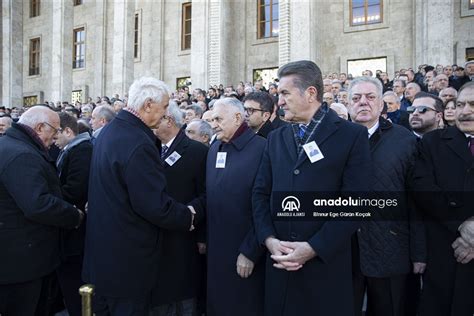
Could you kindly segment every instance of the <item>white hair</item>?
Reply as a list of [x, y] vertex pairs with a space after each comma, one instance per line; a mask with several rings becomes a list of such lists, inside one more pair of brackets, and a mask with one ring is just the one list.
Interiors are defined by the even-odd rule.
[[150, 77], [143, 77], [134, 81], [129, 90], [128, 107], [138, 111], [142, 108], [145, 103], [150, 100], [154, 102], [158, 103], [162, 101], [164, 96], [170, 95], [170, 90], [168, 86], [163, 82], [157, 79]]
[[181, 128], [184, 124], [185, 113], [181, 110], [175, 101], [170, 101], [169, 105], [167, 109], [167, 115], [172, 118], [178, 128]]
[[212, 109], [216, 109], [218, 107], [224, 106], [228, 106], [232, 108], [236, 113], [240, 113], [244, 118], [245, 112], [244, 107], [242, 103], [242, 102], [235, 98], [231, 97], [227, 97], [227, 98], [220, 99], [216, 101]]
[[341, 111], [347, 115], [348, 115], [348, 111], [346, 107], [341, 103], [332, 103], [330, 106], [331, 109], [337, 109]]
[[388, 91], [383, 94], [383, 99], [384, 97], [388, 97], [390, 96], [394, 97], [395, 103], [400, 103], [401, 101], [399, 97], [398, 98], [397, 94], [392, 91]]
[[373, 84], [376, 88], [378, 96], [382, 99], [383, 91], [383, 87], [381, 82], [378, 78], [363, 76], [359, 76], [361, 77], [357, 77], [351, 81], [349, 88], [349, 99], [352, 99], [352, 90], [355, 86], [360, 84], [363, 83], [369, 83]]
[[51, 113], [58, 115], [56, 113], [47, 107], [43, 106], [35, 106], [25, 111], [27, 112], [23, 113], [19, 119], [18, 123], [23, 124], [30, 127], [34, 129], [38, 124], [45, 123], [50, 123], [50, 117]]

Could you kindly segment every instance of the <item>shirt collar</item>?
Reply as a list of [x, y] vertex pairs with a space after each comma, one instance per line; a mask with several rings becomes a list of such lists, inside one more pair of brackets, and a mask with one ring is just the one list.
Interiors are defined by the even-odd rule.
[[167, 148], [170, 148], [172, 144], [176, 137], [176, 136], [174, 137], [168, 142], [166, 144], [162, 144], [162, 147], [167, 146]]
[[126, 107], [122, 109], [132, 114], [142, 121], [145, 125], [147, 125], [143, 119], [138, 112], [134, 109], [129, 107]]
[[368, 129], [368, 135], [369, 133], [368, 138], [369, 138], [374, 134], [379, 127], [380, 124], [378, 120], [375, 125]]

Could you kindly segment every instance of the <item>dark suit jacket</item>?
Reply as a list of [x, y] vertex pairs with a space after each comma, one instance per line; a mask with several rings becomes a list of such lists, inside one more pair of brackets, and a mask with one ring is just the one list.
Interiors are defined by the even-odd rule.
[[13, 123], [12, 127], [7, 130], [5, 136], [0, 138], [0, 248], [3, 256], [0, 262], [0, 284], [18, 283], [35, 280], [52, 272], [59, 265], [59, 227], [68, 228], [74, 228], [79, 222], [79, 213], [72, 205], [62, 200], [60, 184], [53, 161], [51, 161], [46, 151], [42, 149], [42, 145], [30, 136], [19, 124]]
[[[92, 144], [88, 139], [67, 150], [62, 158], [62, 162], [58, 171], [60, 175], [61, 189], [62, 194], [65, 200], [74, 205], [76, 205], [79, 209], [84, 210], [88, 199], [88, 187], [90, 164], [92, 153]], [[79, 255], [83, 254], [85, 231], [85, 221], [77, 230], [61, 230], [61, 254], [64, 256]]]
[[467, 264], [457, 263], [451, 245], [459, 235], [457, 229], [462, 222], [474, 215], [474, 158], [469, 151], [467, 137], [454, 126], [446, 129], [433, 131], [424, 135], [420, 143], [420, 153], [414, 172], [413, 185], [415, 192], [414, 196], [419, 207], [424, 213], [426, 221], [428, 246], [428, 254], [427, 267], [424, 278], [424, 287], [420, 304], [420, 315], [441, 316], [465, 316], [474, 314], [474, 260]]
[[369, 221], [362, 223], [361, 227], [358, 232], [361, 271], [365, 276], [383, 278], [409, 273], [413, 262], [426, 262], [426, 241], [424, 227], [407, 194], [408, 185], [415, 162], [417, 141], [415, 136], [408, 130], [380, 117], [379, 127], [371, 137], [369, 141], [371, 152], [373, 175], [372, 188], [378, 198], [397, 199], [397, 207], [388, 207], [374, 214]]
[[[197, 245], [197, 232], [181, 232], [162, 229], [160, 235], [159, 262], [157, 284], [153, 292], [153, 305], [161, 305], [196, 297], [202, 277], [202, 259], [198, 252]], [[166, 190], [171, 197], [182, 203], [188, 203], [197, 198], [201, 198], [205, 204], [205, 184], [206, 162], [208, 147], [187, 137], [181, 129], [167, 152], [163, 163], [167, 183]], [[171, 167], [165, 159], [175, 152], [182, 156]], [[198, 230], [203, 228], [199, 226]]]
[[[96, 290], [99, 295], [114, 297], [137, 297], [142, 298], [148, 295], [156, 282], [159, 254], [158, 247], [160, 227], [185, 231], [189, 230], [191, 222], [191, 214], [187, 206], [173, 200], [165, 191], [166, 183], [163, 167], [160, 160], [160, 143], [151, 130], [138, 118], [126, 111], [121, 111], [114, 120], [104, 127], [93, 151], [89, 185], [89, 206], [84, 259], [83, 280], [96, 285]], [[203, 208], [199, 203], [192, 201], [191, 205], [195, 207], [199, 218]]]
[[369, 188], [368, 176], [370, 176], [370, 155], [367, 129], [339, 118], [334, 111], [329, 111], [326, 115], [309, 141], [315, 141], [324, 156], [321, 160], [311, 163], [304, 153], [298, 157], [293, 130], [291, 125], [276, 130], [269, 135], [268, 141], [256, 179], [253, 191], [253, 206], [256, 231], [260, 243], [264, 243], [265, 239], [272, 235], [281, 240], [288, 241], [307, 241], [317, 253], [317, 257], [305, 263], [302, 269], [295, 272], [289, 272], [274, 268], [272, 259], [267, 255], [265, 297], [265, 315], [353, 315], [353, 296], [351, 266], [351, 236], [357, 228], [357, 223], [347, 221], [301, 220], [282, 219], [278, 221], [272, 217], [278, 212], [282, 212], [281, 200], [273, 199], [280, 191], [292, 195], [306, 191], [313, 192], [328, 192], [339, 193], [343, 191], [367, 192]]

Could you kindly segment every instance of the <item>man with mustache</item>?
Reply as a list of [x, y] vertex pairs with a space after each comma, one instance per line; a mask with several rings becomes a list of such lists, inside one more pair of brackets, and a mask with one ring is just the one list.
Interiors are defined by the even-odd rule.
[[410, 131], [381, 117], [383, 106], [383, 86], [378, 79], [364, 76], [354, 79], [349, 89], [349, 111], [353, 122], [367, 128], [371, 156], [372, 176], [367, 177], [371, 191], [376, 192], [378, 198], [382, 198], [387, 191], [391, 197], [396, 197], [398, 207], [384, 209], [374, 213], [370, 220], [362, 222], [353, 242], [353, 280], [355, 303], [355, 315], [361, 315], [365, 291], [367, 294], [367, 312], [375, 316], [389, 315], [398, 316], [405, 315], [405, 306], [407, 283], [410, 273], [422, 274], [426, 266], [426, 257], [424, 228], [419, 221], [415, 221], [417, 214], [410, 202], [406, 189], [411, 171], [415, 162], [417, 140]]
[[418, 92], [413, 101], [413, 105], [407, 108], [407, 112], [409, 113], [409, 122], [412, 130], [416, 137], [421, 138], [425, 134], [438, 128], [443, 116], [443, 103], [441, 99], [432, 94], [424, 92]]
[[427, 241], [428, 253], [427, 268], [424, 279], [424, 288], [421, 298], [419, 316], [470, 315], [474, 314], [474, 282], [474, 247], [468, 241], [473, 224], [474, 208], [474, 141], [474, 83], [467, 83], [460, 89], [456, 105], [455, 119], [456, 125], [443, 130], [437, 130], [424, 136], [420, 143], [420, 152], [414, 172], [413, 180], [416, 202], [424, 213], [427, 221]]

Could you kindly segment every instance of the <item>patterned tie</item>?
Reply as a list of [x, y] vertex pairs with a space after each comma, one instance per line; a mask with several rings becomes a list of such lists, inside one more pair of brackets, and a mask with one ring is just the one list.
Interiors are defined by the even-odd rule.
[[468, 137], [470, 138], [469, 145], [472, 156], [474, 156], [474, 137]]
[[300, 124], [299, 126], [298, 135], [301, 140], [302, 140], [306, 132], [307, 126], [303, 124]]
[[165, 157], [168, 149], [168, 146], [164, 145], [163, 145], [161, 149], [161, 160], [164, 160]]

